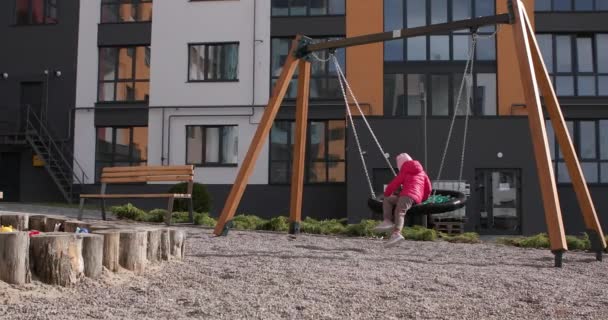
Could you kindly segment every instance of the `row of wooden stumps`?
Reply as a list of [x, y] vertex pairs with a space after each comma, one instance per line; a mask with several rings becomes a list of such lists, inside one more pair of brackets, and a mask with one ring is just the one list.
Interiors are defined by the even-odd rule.
[[[112, 272], [117, 272], [124, 268], [139, 274], [143, 273], [148, 265], [164, 261], [184, 259], [185, 232], [180, 229], [148, 226], [132, 227], [88, 224], [80, 221], [73, 221], [60, 217], [16, 215], [0, 215], [0, 223], [4, 226], [12, 226], [15, 231], [9, 232], [0, 232], [0, 281], [18, 285], [29, 283], [33, 278], [47, 284], [65, 286], [72, 286], [84, 277], [96, 279], [102, 275], [104, 268]], [[77, 228], [85, 228], [91, 233], [75, 233]], [[27, 230], [42, 231], [39, 233]]]

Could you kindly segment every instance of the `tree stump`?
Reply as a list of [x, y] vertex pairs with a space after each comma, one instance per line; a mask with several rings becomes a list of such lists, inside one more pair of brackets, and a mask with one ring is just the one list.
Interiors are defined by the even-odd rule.
[[162, 229], [151, 229], [153, 230], [148, 230], [148, 234], [147, 259], [150, 262], [157, 262], [161, 260], [161, 241]]
[[160, 252], [161, 259], [166, 261], [170, 260], [171, 254], [170, 229], [162, 229], [161, 231]]
[[87, 230], [90, 228], [90, 224], [81, 221], [73, 220], [69, 220], [64, 222], [64, 232], [73, 233], [75, 233], [78, 227], [79, 228], [81, 229], [86, 228]]
[[147, 261], [147, 231], [143, 230], [120, 230], [120, 252], [119, 259], [120, 265], [126, 269], [139, 273], [144, 272]]
[[60, 233], [45, 233], [37, 235], [31, 237], [30, 254], [32, 273], [41, 281], [48, 284], [65, 286], [68, 287], [76, 284], [83, 275], [84, 267], [82, 252], [82, 239], [72, 234]]
[[0, 233], [0, 280], [12, 284], [21, 285], [30, 282], [31, 278], [29, 259], [29, 248], [30, 240], [27, 232], [8, 232], [6, 233]]
[[100, 230], [92, 232], [103, 236], [103, 255], [102, 262], [104, 267], [113, 272], [119, 271], [120, 267], [119, 263], [120, 243], [120, 234], [118, 230]]
[[47, 217], [44, 215], [33, 215], [29, 217], [29, 230], [35, 230], [43, 232], [46, 230], [46, 223]]
[[3, 215], [0, 217], [1, 221], [0, 224], [4, 226], [12, 226], [14, 230], [15, 229], [21, 231], [29, 230], [28, 229], [29, 216], [27, 215]]
[[[47, 217], [44, 232], [59, 232], [64, 230], [64, 224], [67, 219], [66, 218], [58, 217]], [[57, 224], [59, 224], [59, 229], [55, 230]]]
[[104, 240], [104, 236], [96, 234], [77, 234], [76, 237], [81, 238], [83, 242], [82, 253], [84, 265], [84, 276], [95, 279], [100, 277], [102, 273], [103, 269], [103, 258]]
[[115, 227], [107, 225], [91, 225], [89, 229], [90, 232], [93, 233], [97, 231], [108, 230], [116, 229]]
[[170, 245], [171, 249], [170, 251], [172, 256], [180, 260], [182, 260], [185, 255], [185, 233], [183, 230], [171, 229], [170, 232]]

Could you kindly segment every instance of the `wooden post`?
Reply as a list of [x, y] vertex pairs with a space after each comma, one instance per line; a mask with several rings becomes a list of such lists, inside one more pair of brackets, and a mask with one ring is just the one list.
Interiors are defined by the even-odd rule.
[[120, 265], [126, 269], [139, 273], [144, 272], [147, 262], [147, 231], [143, 230], [120, 230], [120, 252], [119, 259]]
[[170, 248], [171, 256], [179, 260], [183, 259], [185, 255], [185, 240], [186, 238], [184, 230], [170, 229]]
[[296, 67], [298, 58], [294, 55], [301, 37], [298, 35], [292, 43], [291, 48], [279, 78], [273, 91], [273, 93], [261, 119], [246, 155], [242, 163], [235, 181], [232, 187], [216, 226], [213, 233], [217, 236], [228, 233], [224, 228], [227, 222], [231, 220], [235, 213], [255, 164], [262, 147], [265, 143], [277, 113], [283, 100], [285, 93], [288, 88]]
[[46, 221], [47, 217], [44, 215], [33, 215], [29, 217], [29, 230], [35, 230], [39, 231], [44, 232], [46, 228]]
[[32, 273], [41, 281], [48, 284], [67, 286], [71, 286], [77, 283], [83, 274], [84, 266], [82, 255], [82, 240], [72, 234], [62, 233], [45, 233], [37, 235], [31, 237], [30, 254]]
[[148, 231], [147, 260], [150, 262], [157, 262], [161, 260], [161, 239], [162, 229], [153, 229]]
[[299, 65], [298, 88], [297, 94], [296, 117], [296, 135], [293, 155], [290, 207], [290, 225], [289, 234], [300, 234], [300, 228], [302, 204], [304, 177], [305, 157], [307, 130], [308, 113], [309, 91], [311, 67], [311, 63], [305, 60], [300, 60]]
[[[58, 217], [47, 217], [46, 222], [45, 228], [44, 232], [56, 232], [63, 231], [64, 229], [64, 224], [67, 219], [68, 218]], [[54, 230], [57, 226], [58, 223], [59, 225], [58, 230]]]
[[83, 229], [84, 228], [89, 229], [91, 224], [80, 221], [74, 220], [69, 220], [64, 222], [64, 232], [72, 233], [76, 232], [77, 228]]
[[595, 239], [592, 239], [592, 246], [597, 246], [595, 250], [601, 252], [606, 246], [605, 240], [603, 236], [603, 232], [583, 173], [566, 124], [564, 118], [561, 108], [543, 59], [529, 19], [525, 11], [523, 10], [524, 20], [528, 34], [534, 66], [537, 78], [544, 100], [547, 111], [552, 122], [556, 137], [565, 160], [583, 217], [586, 228], [588, 233], [595, 233]]
[[77, 234], [76, 237], [82, 239], [83, 243], [82, 252], [84, 267], [84, 276], [95, 279], [100, 277], [102, 275], [103, 267], [103, 248], [104, 238], [102, 235], [94, 234]]
[[18, 215], [3, 215], [0, 217], [1, 221], [0, 224], [4, 226], [11, 226], [14, 228], [13, 229], [21, 231], [28, 230], [29, 225], [28, 223], [29, 219], [29, 215], [20, 214]]
[[103, 235], [104, 239], [103, 244], [103, 256], [102, 261], [104, 267], [113, 272], [119, 271], [120, 267], [119, 261], [120, 247], [120, 232], [117, 230], [99, 230], [93, 232], [96, 234]]
[[168, 229], [162, 229], [161, 233], [160, 248], [160, 256], [162, 260], [166, 261], [170, 260], [171, 254], [171, 249], [170, 230]]
[[29, 248], [30, 240], [27, 232], [8, 232], [4, 233], [0, 233], [0, 280], [11, 284], [22, 285], [30, 282], [31, 278], [30, 272], [29, 253]]
[[525, 25], [524, 7], [519, 0], [514, 0], [513, 5], [515, 15], [514, 38], [516, 46], [526, 103], [529, 111], [529, 122], [539, 180], [549, 237], [552, 251], [556, 254], [556, 265], [561, 264], [561, 254], [568, 249], [567, 245], [555, 180], [549, 149], [539, 90], [533, 62], [532, 61], [531, 50]]

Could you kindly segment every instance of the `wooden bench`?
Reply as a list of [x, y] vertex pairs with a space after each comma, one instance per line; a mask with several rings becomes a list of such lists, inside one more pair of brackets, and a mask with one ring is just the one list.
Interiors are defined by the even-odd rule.
[[[165, 217], [165, 224], [170, 225], [173, 206], [175, 199], [189, 199], [188, 204], [189, 217], [191, 222], [193, 221], [193, 205], [192, 198], [194, 167], [191, 165], [184, 166], [143, 166], [121, 167], [106, 167], [102, 169], [101, 180], [101, 189], [100, 194], [81, 194], [78, 219], [82, 219], [84, 204], [86, 199], [101, 199], [102, 220], [106, 220], [105, 208], [106, 210], [105, 199], [111, 199], [152, 198], [168, 198], [168, 206], [167, 213]], [[113, 184], [136, 183], [137, 182], [188, 182], [187, 193], [183, 194], [164, 193], [146, 194], [109, 194], [107, 188], [109, 184]]]

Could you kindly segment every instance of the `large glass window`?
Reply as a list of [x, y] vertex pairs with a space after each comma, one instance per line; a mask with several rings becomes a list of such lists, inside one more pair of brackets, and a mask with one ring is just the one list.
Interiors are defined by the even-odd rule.
[[272, 0], [272, 16], [311, 16], [334, 15], [345, 15], [345, 0]]
[[99, 72], [98, 101], [103, 102], [121, 102], [125, 101], [140, 102], [144, 102], [149, 100], [150, 58], [150, 54], [149, 47], [139, 46], [135, 47], [101, 47], [99, 50]]
[[[391, 31], [405, 27], [410, 28], [459, 20], [468, 19], [474, 16], [490, 16], [495, 14], [495, 0], [384, 0], [384, 31]], [[415, 38], [393, 40], [385, 43], [385, 61], [463, 60], [467, 59], [470, 40], [471, 36], [468, 30], [460, 30], [442, 35], [422, 36]], [[486, 36], [478, 39], [478, 50], [476, 50], [476, 59], [482, 61], [496, 61], [496, 46], [494, 37], [489, 37], [495, 30], [494, 26], [479, 28], [478, 34]]]
[[608, 77], [608, 34], [583, 35], [571, 34], [538, 34], [537, 38], [545, 63], [555, 85], [557, 95], [562, 96], [604, 96], [608, 95], [606, 84]]
[[201, 166], [236, 166], [238, 162], [238, 127], [235, 125], [223, 126], [186, 126], [186, 163]]
[[[338, 80], [337, 71], [331, 60], [327, 61], [319, 61], [315, 58], [312, 62], [310, 89], [310, 99], [341, 99], [342, 96]], [[271, 48], [271, 88], [274, 88], [275, 84], [279, 77], [283, 66], [287, 58], [293, 39], [287, 38], [273, 38]], [[297, 75], [297, 68], [285, 97], [289, 99], [296, 99], [297, 91], [296, 81]], [[345, 63], [345, 49], [337, 49], [336, 54], [343, 71], [346, 72]], [[320, 60], [328, 60], [327, 52], [324, 51], [315, 53]], [[335, 39], [334, 37], [329, 38], [322, 38], [321, 41]]]
[[15, 21], [17, 25], [26, 25], [49, 24], [53, 24], [57, 23], [58, 0], [15, 0]]
[[[567, 126], [583, 171], [585, 178], [588, 183], [608, 183], [608, 120], [577, 120], [573, 121], [567, 121]], [[552, 158], [555, 166], [557, 181], [560, 183], [570, 183], [571, 181], [563, 155], [556, 140], [551, 122], [547, 121], [546, 123]]]
[[[345, 120], [313, 120], [308, 122], [306, 156], [305, 183], [341, 183], [346, 181], [345, 148]], [[276, 121], [271, 131], [270, 144], [270, 184], [288, 184], [291, 180], [293, 149], [295, 134], [295, 126], [293, 121]]]
[[[451, 74], [385, 74], [384, 79], [385, 86], [384, 93], [384, 114], [388, 116], [420, 116], [425, 107], [429, 116], [442, 116], [453, 115], [457, 102], [458, 94], [463, 76], [461, 72]], [[466, 91], [467, 86], [473, 87], [469, 114], [493, 116], [497, 114], [497, 98], [496, 73], [478, 73], [475, 77], [466, 79], [459, 107], [458, 115], [465, 115]]]
[[101, 23], [119, 23], [142, 22], [147, 22], [152, 20], [152, 0], [102, 0], [101, 9]]
[[546, 12], [555, 11], [559, 12], [574, 11], [604, 11], [608, 10], [608, 2], [604, 0], [535, 0], [535, 11], [540, 12], [544, 11]]
[[147, 161], [148, 135], [148, 127], [98, 127], [96, 130], [96, 154], [95, 158], [96, 168], [96, 180], [100, 177], [102, 168], [113, 166], [135, 166], [146, 165]]
[[188, 81], [238, 81], [239, 43], [207, 43], [205, 44], [189, 44], [189, 58]]

